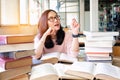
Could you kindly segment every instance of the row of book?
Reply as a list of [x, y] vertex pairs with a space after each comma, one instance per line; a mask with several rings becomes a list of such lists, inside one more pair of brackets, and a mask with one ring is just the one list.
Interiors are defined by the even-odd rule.
[[101, 62], [108, 63], [112, 63], [112, 57], [113, 47], [115, 43], [115, 38], [114, 37], [119, 35], [119, 32], [95, 32], [85, 31], [82, 33], [86, 36], [85, 47], [86, 60], [90, 62]]

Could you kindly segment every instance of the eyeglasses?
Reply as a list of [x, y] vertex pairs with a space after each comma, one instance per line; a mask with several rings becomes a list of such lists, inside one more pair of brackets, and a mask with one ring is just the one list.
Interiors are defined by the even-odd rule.
[[59, 20], [60, 20], [60, 16], [58, 14], [57, 16], [48, 18], [48, 19], [50, 22], [54, 22], [56, 20], [54, 19]]

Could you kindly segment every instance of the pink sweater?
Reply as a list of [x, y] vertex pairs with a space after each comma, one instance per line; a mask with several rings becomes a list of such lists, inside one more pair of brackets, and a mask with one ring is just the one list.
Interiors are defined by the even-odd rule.
[[[48, 49], [44, 47], [43, 49], [43, 53], [57, 52], [64, 53], [65, 53], [71, 56], [77, 56], [78, 52], [72, 52], [71, 50], [72, 38], [73, 40], [72, 35], [70, 32], [66, 32], [68, 33], [65, 33], [65, 38], [62, 44], [60, 45], [54, 45], [54, 47], [49, 49]], [[37, 44], [39, 40], [37, 36], [36, 36], [34, 40], [34, 44], [35, 50], [37, 48], [38, 44]], [[55, 42], [55, 40], [52, 41]]]

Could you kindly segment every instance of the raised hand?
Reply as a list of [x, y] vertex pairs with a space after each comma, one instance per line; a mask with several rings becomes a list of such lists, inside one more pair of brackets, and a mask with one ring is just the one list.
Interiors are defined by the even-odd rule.
[[71, 26], [72, 32], [73, 34], [77, 35], [79, 33], [79, 29], [80, 25], [76, 20], [75, 18], [73, 19], [72, 20]]

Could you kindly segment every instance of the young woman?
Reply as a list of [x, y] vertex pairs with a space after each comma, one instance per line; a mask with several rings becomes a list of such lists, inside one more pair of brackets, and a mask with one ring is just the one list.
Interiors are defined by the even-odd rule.
[[38, 27], [38, 33], [35, 38], [34, 40], [35, 54], [34, 58], [39, 59], [41, 58], [42, 54], [44, 54], [52, 52], [59, 52], [67, 54], [70, 56], [75, 57], [78, 55], [79, 51], [79, 46], [78, 37], [79, 27], [80, 27], [76, 20], [74, 19], [72, 20], [71, 27], [71, 31], [69, 32], [65, 32], [62, 28], [61, 24], [60, 23], [60, 17], [57, 13], [56, 11], [50, 9], [45, 11], [44, 11], [39, 20]]

